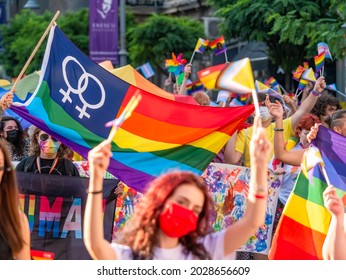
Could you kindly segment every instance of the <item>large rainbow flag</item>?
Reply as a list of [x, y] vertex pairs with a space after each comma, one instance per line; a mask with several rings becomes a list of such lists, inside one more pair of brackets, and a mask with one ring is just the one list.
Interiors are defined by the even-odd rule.
[[[175, 169], [192, 171], [200, 175], [233, 134], [254, 111], [253, 105], [233, 108], [218, 108], [187, 104], [170, 100], [141, 90], [142, 99], [130, 118], [126, 120], [113, 139], [112, 148], [113, 154], [108, 171], [122, 181], [137, 190], [143, 193], [147, 183], [157, 176], [167, 171]], [[105, 127], [105, 123], [119, 116], [126, 105], [138, 88], [122, 80], [92, 61], [77, 48], [58, 27], [54, 26], [50, 32], [41, 71], [39, 85], [31, 98], [23, 104], [17, 103], [10, 108], [21, 116], [55, 137], [86, 159], [89, 150], [108, 137], [111, 128]]]
[[[327, 186], [326, 180], [317, 164], [310, 172], [312, 172], [312, 182], [302, 173], [299, 174], [297, 181], [284, 209], [281, 218], [274, 236], [269, 254], [269, 259], [300, 260], [307, 260], [322, 259], [322, 248], [329, 226], [331, 216], [324, 206], [323, 198], [322, 194]], [[327, 173], [332, 185], [336, 187], [337, 193], [343, 200], [346, 206], [346, 137], [336, 133], [320, 125], [319, 131], [314, 143], [319, 149], [321, 153]]]

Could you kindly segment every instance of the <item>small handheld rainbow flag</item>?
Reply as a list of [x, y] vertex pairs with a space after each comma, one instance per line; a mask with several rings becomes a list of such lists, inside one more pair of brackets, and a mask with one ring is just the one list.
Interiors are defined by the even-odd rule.
[[304, 175], [309, 179], [311, 185], [315, 184], [314, 183], [313, 180], [313, 176], [309, 171], [313, 169], [318, 164], [325, 178], [328, 185], [330, 185], [330, 181], [328, 176], [325, 170], [325, 167], [320, 150], [316, 147], [312, 146], [305, 150], [301, 164], [301, 170]]
[[325, 52], [321, 52], [321, 53], [314, 57], [315, 67], [315, 73], [320, 73], [318, 74], [323, 75], [325, 55]]
[[197, 42], [193, 53], [189, 63], [191, 64], [193, 59], [196, 52], [202, 54], [204, 53], [205, 49], [209, 44], [209, 40], [203, 39], [204, 38], [199, 38]]
[[199, 81], [195, 81], [195, 82], [190, 83], [186, 85], [187, 93], [188, 95], [192, 95], [194, 93], [198, 91], [200, 91], [204, 90], [203, 84]]
[[197, 53], [203, 54], [205, 50], [205, 49], [209, 44], [209, 40], [204, 39], [200, 38], [199, 38], [195, 47], [194, 52], [199, 52]]
[[325, 58], [329, 58], [329, 59], [333, 60], [332, 57], [331, 53], [329, 49], [329, 47], [326, 43], [322, 42], [318, 43], [317, 46], [318, 54], [320, 54], [324, 52], [325, 54]]
[[316, 82], [316, 78], [314, 74], [314, 72], [312, 68], [308, 68], [310, 69], [305, 70], [302, 75], [301, 78], [308, 81], [315, 82]]
[[295, 71], [294, 71], [292, 75], [294, 76], [292, 77], [295, 81], [299, 82], [300, 79], [302, 74], [306, 69], [303, 66], [299, 65]]
[[269, 86], [271, 88], [275, 91], [279, 93], [280, 94], [282, 94], [281, 86], [275, 78], [271, 76], [265, 83], [265, 85]]
[[300, 79], [298, 86], [298, 88], [297, 89], [301, 91], [305, 89], [303, 88], [305, 88], [309, 81], [302, 79]]
[[209, 43], [209, 46], [213, 51], [215, 55], [218, 55], [226, 52], [227, 50], [224, 38], [224, 36], [222, 36]]

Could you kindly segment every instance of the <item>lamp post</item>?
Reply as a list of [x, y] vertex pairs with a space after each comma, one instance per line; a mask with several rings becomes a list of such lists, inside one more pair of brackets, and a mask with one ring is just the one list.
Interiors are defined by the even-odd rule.
[[120, 66], [124, 66], [127, 65], [127, 59], [128, 53], [126, 49], [126, 19], [125, 4], [125, 0], [120, 0], [120, 10], [119, 8], [120, 14], [120, 47], [119, 54], [120, 62]]

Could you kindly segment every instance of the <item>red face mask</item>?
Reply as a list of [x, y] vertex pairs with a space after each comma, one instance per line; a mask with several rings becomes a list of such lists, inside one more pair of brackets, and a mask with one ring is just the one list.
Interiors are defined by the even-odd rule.
[[195, 230], [197, 226], [198, 217], [193, 211], [181, 206], [181, 205], [172, 202], [171, 205], [162, 212], [159, 217], [159, 222], [161, 230], [168, 236], [172, 238], [179, 238]]

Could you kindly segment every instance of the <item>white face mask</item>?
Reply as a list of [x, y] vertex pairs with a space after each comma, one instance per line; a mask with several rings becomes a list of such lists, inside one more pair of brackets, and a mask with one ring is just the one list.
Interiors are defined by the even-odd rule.
[[266, 122], [267, 121], [271, 118], [271, 114], [269, 112], [268, 108], [264, 106], [260, 106], [260, 117], [262, 122]]

